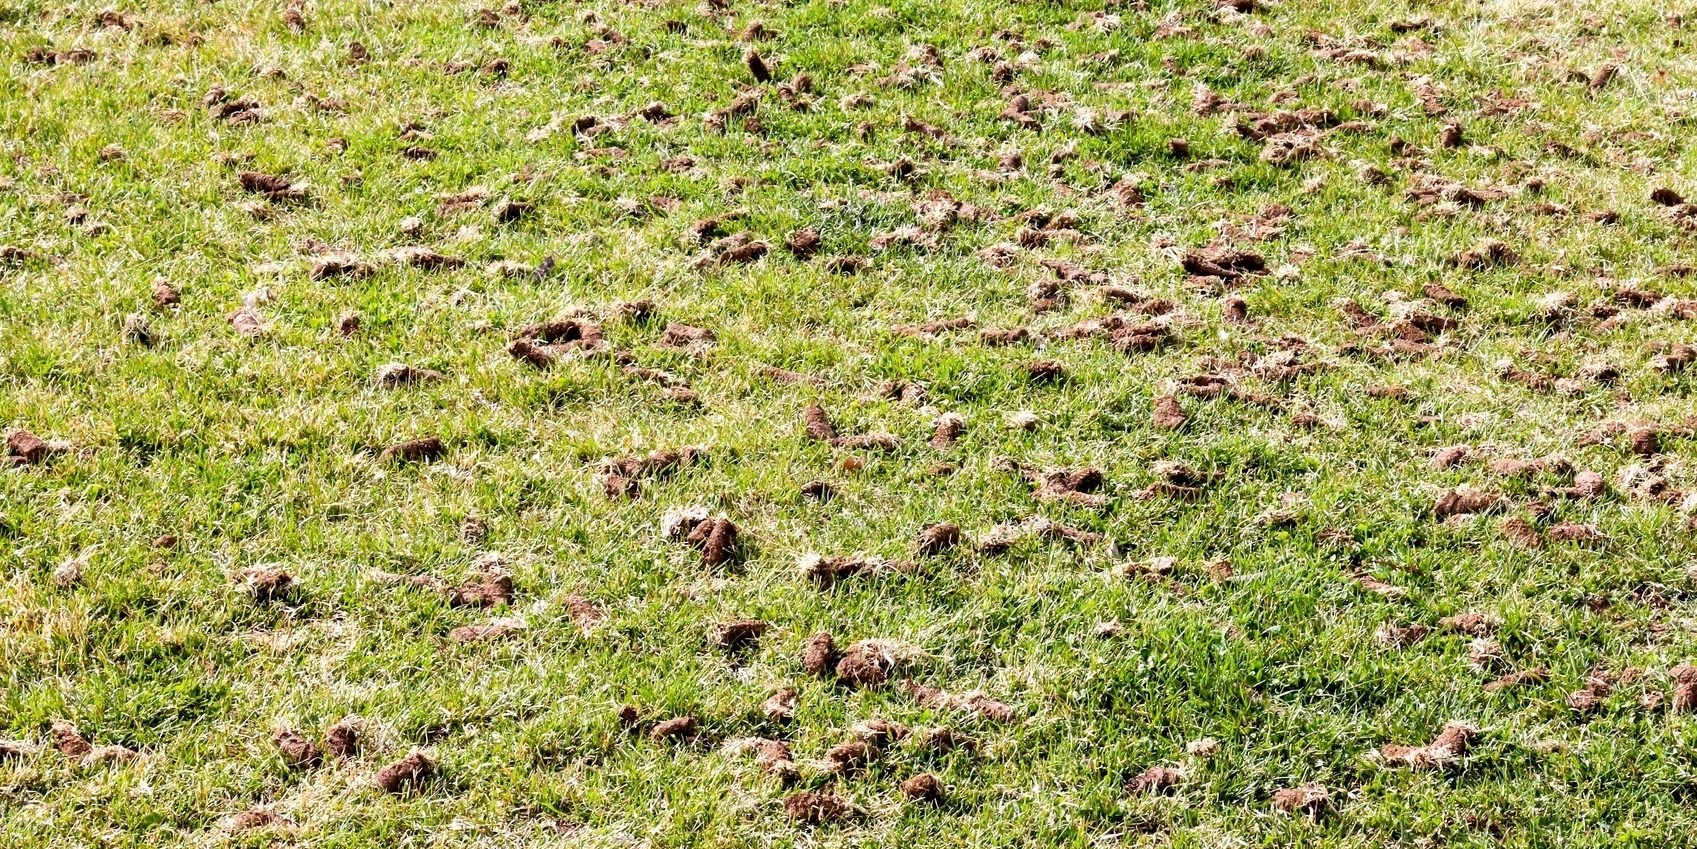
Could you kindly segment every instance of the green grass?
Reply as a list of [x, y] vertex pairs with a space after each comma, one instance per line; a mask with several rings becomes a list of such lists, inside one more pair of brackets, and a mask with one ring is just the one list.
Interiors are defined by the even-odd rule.
[[[1682, 8], [1617, 2], [1283, 2], [1238, 18], [1189, 0], [1111, 7], [1119, 26], [1093, 24], [1100, 2], [735, 3], [720, 16], [692, 3], [520, 3], [487, 28], [469, 4], [308, 2], [298, 35], [275, 4], [135, 2], [133, 29], [100, 26], [101, 4], [0, 3], [0, 242], [29, 252], [0, 268], [0, 423], [70, 445], [43, 464], [0, 469], [0, 735], [41, 749], [0, 763], [0, 844], [14, 847], [202, 845], [287, 846], [1668, 846], [1689, 843], [1697, 785], [1697, 718], [1638, 706], [1697, 654], [1693, 534], [1680, 504], [1633, 494], [1627, 438], [1584, 439], [1605, 422], [1658, 423], [1667, 485], [1692, 488], [1692, 377], [1651, 368], [1662, 347], [1697, 337], [1674, 312], [1626, 308], [1609, 324], [1589, 310], [1622, 284], [1693, 299], [1693, 280], [1657, 270], [1694, 261], [1692, 229], [1648, 197], [1660, 185], [1697, 197], [1688, 115], [1697, 79]], [[921, 705], [895, 686], [854, 689], [802, 670], [802, 641], [819, 630], [922, 647], [913, 678], [958, 694], [978, 689], [1016, 710], [1010, 723]], [[1162, 348], [1133, 354], [1051, 331], [1114, 312], [1079, 282], [1061, 309], [1035, 314], [1026, 293], [1057, 257], [1177, 304]], [[797, 567], [808, 553], [909, 558], [921, 527], [957, 522], [970, 538], [1038, 514], [1109, 538], [1095, 547], [1027, 539], [1002, 555], [956, 549], [911, 574], [862, 575], [821, 591]], [[687, 381], [702, 404], [680, 405], [603, 353], [534, 370], [504, 351], [515, 329], [581, 308], [601, 317], [610, 348]], [[1270, 239], [1234, 238], [1274, 269], [1239, 286], [1253, 323], [1224, 322], [1224, 297], [1187, 285], [1177, 259], [1276, 202], [1293, 214]], [[1284, 166], [1265, 163], [1230, 115], [1192, 112], [1201, 85], [1253, 112], [1319, 107], [1365, 127], [1320, 135], [1321, 157]], [[1434, 352], [1378, 358], [1334, 305], [1345, 296], [1385, 317], [1434, 282], [1467, 297]], [[960, 730], [980, 746], [939, 755], [897, 745], [864, 772], [831, 777], [811, 764], [869, 718]], [[813, 109], [796, 111], [767, 84], [755, 130], [705, 121], [751, 83], [738, 33], [758, 19], [777, 35], [753, 44], [784, 80], [813, 77]], [[498, 551], [517, 588], [510, 610], [467, 610], [386, 574], [462, 579]], [[697, 504], [741, 526], [740, 558], [716, 569], [658, 530], [667, 512]], [[599, 461], [689, 445], [706, 455], [627, 501], [602, 494]], [[1041, 503], [1001, 460], [1104, 471], [1103, 508]], [[287, 765], [270, 738], [283, 725], [311, 737], [351, 716], [365, 729], [362, 753], [309, 770]], [[725, 214], [775, 248], [754, 264], [698, 268], [689, 223]], [[935, 249], [869, 247], [938, 191], [988, 212], [939, 233]], [[1156, 430], [1150, 409], [1178, 378], [1222, 371], [1283, 407], [1185, 396], [1182, 429]], [[1427, 743], [1452, 719], [1476, 724], [1479, 739], [1447, 769], [1411, 772], [1378, 762], [1383, 745]], [[1595, 501], [1543, 497], [1563, 474], [1504, 479], [1489, 462], [1557, 454], [1611, 482]], [[1006, 270], [980, 259], [1037, 207], [1077, 214], [1079, 237], [1018, 251]], [[1519, 548], [1498, 529], [1504, 517], [1595, 524], [1606, 540]], [[1012, 88], [1057, 99], [1037, 131], [998, 118], [1008, 101], [978, 46], [1015, 65]], [[895, 452], [846, 451], [805, 439], [801, 411], [822, 403], [843, 433], [895, 433]], [[1502, 660], [1481, 671], [1438, 619], [1467, 611], [1495, 617]], [[1510, 193], [1476, 208], [1422, 206], [1404, 197], [1419, 173]], [[1140, 497], [1164, 459], [1221, 474], [1198, 502]], [[789, 789], [726, 744], [750, 736], [787, 740], [802, 771]], [[830, 790], [860, 809], [843, 823], [795, 824], [781, 803], [794, 790]], [[910, 339], [893, 328], [958, 316], [1034, 334], [1009, 348], [980, 345], [976, 329]], [[1464, 483], [1507, 495], [1493, 514], [1444, 522], [1431, 515], [1438, 493]], [[56, 719], [141, 758], [85, 765], [52, 748]], [[373, 786], [378, 769], [416, 748], [437, 760], [434, 776], [400, 796]], [[684, 745], [621, 729], [623, 703], [652, 720], [693, 714], [702, 734]], [[1249, 366], [1278, 359], [1283, 337], [1301, 337], [1321, 372], [1272, 383]], [[297, 588], [280, 602], [257, 603], [231, 575], [264, 564], [291, 572]], [[736, 657], [708, 645], [712, 626], [739, 617], [772, 624], [755, 649]], [[239, 188], [240, 167], [306, 182], [308, 200], [270, 202]], [[1274, 791], [1314, 782], [1330, 789], [1331, 808], [1316, 818], [1274, 810]], [[396, 268], [381, 252], [418, 243], [468, 262], [449, 271]], [[1635, 669], [1584, 715], [1564, 703], [1592, 671]], [[311, 280], [312, 260], [332, 249], [375, 263], [371, 277]], [[232, 125], [201, 104], [213, 85], [261, 104], [260, 120]], [[412, 466], [378, 461], [384, 445], [439, 435], [447, 455]], [[718, 341], [697, 357], [658, 344], [667, 320], [713, 330]], [[1450, 258], [1491, 238], [1507, 242], [1519, 265], [1469, 271]], [[457, 646], [449, 631], [504, 616], [529, 626], [507, 639]], [[435, 384], [385, 389], [372, 374], [390, 361], [445, 372]], [[926, 771], [950, 789], [940, 806], [904, 802], [896, 785]], [[1132, 777], [1162, 764], [1185, 772], [1169, 795], [1132, 794]], [[284, 818], [276, 827], [230, 834], [218, 821], [257, 806]], [[1502, 378], [1501, 360], [1578, 385], [1558, 393]], [[768, 721], [759, 704], [782, 686], [800, 690], [793, 722]], [[804, 225], [822, 232], [821, 257], [800, 261], [781, 242]], [[941, 410], [968, 422], [957, 447], [926, 445]], [[1538, 299], [1559, 290], [1577, 298], [1568, 322], [1540, 321]], [[266, 332], [248, 339], [227, 320], [253, 294]], [[1485, 682], [1539, 665], [1549, 681], [1490, 694]], [[1385, 623], [1435, 628], [1403, 649], [1374, 640]], [[485, 267], [548, 258], [551, 275], [507, 280]], [[1177, 557], [1169, 582], [1124, 577], [1127, 565]], [[440, 199], [476, 185], [490, 204], [448, 216]], [[1021, 366], [1039, 358], [1065, 364], [1064, 382], [1033, 384]], [[1459, 443], [1485, 458], [1435, 471], [1429, 453]], [[573, 592], [597, 604], [605, 620], [586, 632], [567, 608]], [[1146, 202], [1118, 207], [1105, 188], [1136, 174]], [[1099, 134], [1079, 129], [1078, 108], [1129, 116]], [[33, 49], [95, 51], [87, 64], [31, 62]], [[880, 83], [904, 61], [935, 76], [904, 88]], [[890, 380], [923, 385], [919, 405], [881, 397]], [[826, 256], [870, 256], [861, 275], [828, 273]], [[618, 303], [655, 302], [653, 322], [619, 320]], [[529, 218], [497, 222], [495, 200], [532, 202]], [[775, 382], [761, 363], [820, 377], [820, 385]], [[141, 346], [121, 329], [138, 312], [157, 338]], [[1371, 50], [1375, 66], [1325, 58], [1330, 48]], [[1395, 599], [1362, 590], [1357, 572], [1403, 588]], [[902, 129], [907, 117], [944, 129], [953, 145]], [[573, 138], [572, 121], [590, 114], [614, 130]], [[879, 168], [905, 155], [921, 175], [903, 182]], [[1393, 135], [1421, 147], [1424, 166], [1389, 152]], [[1597, 92], [1580, 80], [1608, 62], [1621, 70]], [[1598, 361], [1620, 370], [1613, 386], [1580, 376]], [[633, 114], [657, 100], [678, 118], [655, 124]], [[1447, 115], [1422, 108], [1420, 77], [1436, 88]], [[798, 493], [815, 478], [838, 491], [823, 504]], [[180, 290], [176, 308], [152, 302], [158, 279]], [[1440, 127], [1454, 121], [1467, 144], [1440, 149]], [[1392, 175], [1383, 187], [1357, 177], [1368, 162]], [[1408, 387], [1406, 401], [1367, 395], [1386, 383]], [[488, 524], [485, 541], [461, 536], [468, 516]], [[943, 67], [924, 69], [912, 49], [928, 43]], [[1504, 95], [1527, 101], [1503, 115], [1483, 107]], [[1020, 409], [1041, 419], [1029, 432], [1005, 424]], [[1357, 239], [1385, 261], [1340, 256]], [[74, 557], [80, 581], [53, 578]], [[1229, 581], [1202, 566], [1229, 558]]]

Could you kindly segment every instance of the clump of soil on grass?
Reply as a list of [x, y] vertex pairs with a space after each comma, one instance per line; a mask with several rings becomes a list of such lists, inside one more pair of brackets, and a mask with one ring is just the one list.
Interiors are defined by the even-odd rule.
[[821, 406], [814, 404], [806, 408], [803, 413], [804, 429], [809, 439], [826, 443], [834, 447], [849, 449], [864, 449], [893, 450], [899, 447], [900, 441], [893, 435], [880, 433], [850, 435], [846, 436], [840, 435], [826, 412]]
[[1326, 810], [1330, 803], [1330, 793], [1323, 785], [1310, 784], [1297, 787], [1280, 789], [1273, 794], [1272, 800], [1274, 808], [1285, 813], [1301, 813], [1313, 818]]
[[342, 759], [350, 759], [357, 756], [361, 748], [359, 726], [358, 720], [351, 718], [339, 721], [325, 730], [325, 748], [330, 755]]
[[822, 675], [831, 669], [833, 662], [836, 658], [834, 636], [828, 632], [816, 632], [808, 637], [804, 644], [803, 657], [803, 670], [810, 674]]
[[467, 644], [498, 640], [513, 636], [525, 630], [527, 626], [522, 619], [510, 618], [499, 618], [483, 624], [466, 625], [452, 629], [448, 635], [450, 639], [458, 643]]
[[871, 687], [885, 684], [894, 673], [924, 655], [923, 651], [916, 646], [895, 640], [874, 638], [858, 641], [844, 649], [835, 669], [837, 677], [844, 684], [859, 687]]
[[825, 589], [835, 585], [838, 581], [859, 575], [886, 572], [913, 572], [916, 568], [915, 564], [902, 561], [891, 561], [882, 558], [808, 555], [801, 560], [801, 572], [818, 587]]
[[682, 537], [688, 544], [701, 550], [703, 565], [710, 567], [716, 567], [731, 562], [736, 555], [739, 530], [730, 520], [722, 517], [710, 518], [704, 508], [688, 508], [670, 513], [662, 520], [662, 530], [670, 538]]
[[255, 807], [229, 815], [219, 820], [217, 826], [219, 830], [229, 833], [239, 833], [263, 829], [281, 825], [287, 825], [288, 821], [268, 809]]
[[513, 358], [539, 369], [545, 369], [553, 365], [557, 358], [545, 348], [534, 344], [528, 340], [520, 339], [508, 343], [506, 350]]
[[931, 447], [941, 449], [953, 447], [965, 430], [965, 419], [956, 413], [944, 413], [936, 418], [933, 422], [933, 435], [929, 443]]
[[1406, 590], [1398, 586], [1387, 583], [1367, 573], [1358, 573], [1351, 576], [1352, 581], [1363, 590], [1387, 598], [1400, 598], [1406, 594]]
[[1550, 678], [1550, 673], [1547, 667], [1539, 666], [1506, 674], [1486, 684], [1484, 689], [1488, 692], [1493, 692], [1525, 686], [1546, 683]]
[[1595, 668], [1587, 677], [1585, 687], [1568, 693], [1565, 702], [1569, 708], [1582, 715], [1595, 711], [1614, 690], [1614, 681], [1612, 676]]
[[733, 653], [746, 651], [754, 647], [770, 628], [767, 622], [754, 619], [742, 619], [722, 623], [714, 627], [709, 636], [709, 642], [714, 648]]
[[57, 751], [65, 757], [79, 760], [86, 757], [93, 752], [94, 747], [82, 734], [76, 725], [66, 720], [55, 720], [50, 727], [50, 736]]
[[826, 382], [818, 377], [762, 363], [756, 363], [753, 367], [753, 373], [789, 385], [802, 385], [821, 386]]
[[1590, 542], [1604, 539], [1605, 535], [1593, 525], [1573, 522], [1563, 522], [1550, 527], [1546, 534], [1546, 538], [1552, 542]]
[[266, 566], [243, 568], [236, 576], [248, 593], [257, 601], [262, 603], [283, 600], [291, 593], [295, 585], [293, 576], [278, 567]]
[[815, 824], [844, 820], [854, 815], [855, 810], [849, 802], [833, 794], [822, 792], [804, 792], [792, 794], [784, 800], [783, 809], [786, 816], [794, 821]]
[[828, 773], [840, 775], [858, 771], [863, 769], [882, 756], [883, 752], [877, 747], [863, 740], [852, 740], [838, 744], [826, 752], [821, 764]]
[[379, 366], [374, 373], [374, 382], [381, 386], [390, 387], [412, 386], [437, 382], [446, 378], [445, 374], [437, 370], [415, 367], [401, 362], [394, 362]]
[[1066, 379], [1067, 371], [1064, 365], [1058, 361], [1048, 360], [1039, 360], [1025, 363], [1021, 366], [1031, 382], [1041, 384], [1056, 383]]
[[1182, 783], [1184, 776], [1179, 770], [1161, 766], [1154, 766], [1145, 770], [1133, 778], [1128, 785], [1128, 791], [1134, 795], [1153, 795], [1164, 794]]
[[1187, 420], [1187, 415], [1175, 396], [1171, 395], [1165, 395], [1155, 398], [1153, 407], [1152, 423], [1155, 428], [1162, 430], [1175, 430], [1183, 426]]
[[761, 712], [767, 719], [777, 722], [787, 721], [793, 718], [796, 704], [799, 697], [799, 691], [793, 688], [786, 687], [776, 691], [761, 704]]
[[1040, 502], [1058, 502], [1087, 507], [1100, 507], [1106, 504], [1106, 496], [1098, 492], [1106, 481], [1101, 471], [1093, 467], [1074, 470], [1056, 469], [1035, 473], [1027, 473], [1026, 477], [1039, 484], [1032, 496]]
[[698, 723], [694, 717], [685, 715], [671, 718], [655, 724], [649, 732], [650, 739], [657, 742], [672, 740], [686, 740], [693, 739], [698, 733]]
[[296, 184], [283, 177], [254, 171], [244, 170], [238, 173], [238, 180], [242, 188], [248, 192], [261, 195], [271, 200], [304, 200], [307, 196], [307, 190], [304, 184]]
[[1697, 666], [1681, 665], [1673, 668], [1669, 673], [1675, 682], [1670, 708], [1673, 713], [1682, 714], [1697, 711]]
[[46, 441], [30, 431], [20, 428], [8, 432], [6, 438], [6, 446], [10, 460], [14, 463], [22, 465], [39, 465], [54, 455], [67, 450], [68, 446]]
[[1494, 633], [1497, 627], [1497, 622], [1484, 614], [1472, 613], [1463, 613], [1440, 619], [1438, 624], [1445, 629], [1471, 636], [1480, 637], [1488, 636]]
[[959, 526], [952, 523], [938, 523], [926, 527], [917, 536], [915, 544], [915, 554], [920, 557], [928, 557], [941, 554], [961, 544], [964, 538]]
[[514, 586], [511, 576], [491, 568], [453, 587], [444, 587], [443, 591], [449, 605], [455, 607], [489, 608], [499, 605], [511, 605], [514, 594]]
[[807, 406], [803, 413], [803, 417], [806, 434], [813, 440], [827, 443], [839, 438], [836, 429], [825, 410], [818, 404]]
[[946, 792], [943, 782], [934, 775], [927, 773], [921, 773], [908, 778], [900, 784], [900, 791], [905, 799], [915, 802], [938, 803], [944, 800]]
[[1247, 277], [1264, 273], [1266, 269], [1265, 260], [1257, 254], [1217, 245], [1188, 251], [1181, 258], [1181, 266], [1188, 276], [1190, 285], [1209, 289], [1232, 288], [1247, 282]]
[[399, 795], [419, 788], [435, 772], [435, 765], [432, 759], [420, 752], [413, 751], [402, 758], [383, 767], [377, 774], [375, 781], [377, 787], [387, 793]]
[[1386, 745], [1381, 750], [1380, 754], [1386, 764], [1420, 770], [1445, 768], [1463, 755], [1469, 746], [1478, 736], [1478, 730], [1471, 725], [1459, 722], [1451, 722], [1446, 724], [1436, 739], [1430, 744], [1419, 746]]
[[39, 747], [26, 741], [18, 740], [0, 739], [0, 763], [32, 757], [39, 751]]
[[293, 766], [310, 768], [318, 765], [322, 759], [322, 754], [316, 745], [297, 732], [286, 728], [277, 730], [273, 735], [273, 741], [286, 762]]
[[1050, 541], [1064, 541], [1080, 545], [1094, 545], [1106, 539], [1100, 534], [1059, 524], [1044, 517], [1034, 517], [1022, 522], [996, 525], [977, 540], [977, 549], [980, 553], [997, 554], [1009, 550], [1022, 539], [1033, 538]]
[[596, 604], [583, 596], [576, 593], [569, 593], [560, 599], [560, 603], [579, 630], [587, 633], [591, 631], [605, 619], [605, 615]]
[[378, 458], [380, 462], [414, 463], [435, 461], [446, 454], [446, 446], [439, 437], [430, 436], [410, 440], [385, 447], [380, 453]]
[[822, 244], [821, 235], [817, 228], [807, 227], [796, 230], [785, 238], [785, 247], [798, 259], [805, 260], [814, 256], [819, 250]]
[[942, 754], [958, 749], [970, 751], [978, 748], [978, 742], [969, 736], [945, 727], [913, 730], [907, 737], [907, 745], [918, 751]]
[[956, 695], [937, 688], [906, 681], [902, 685], [902, 689], [909, 693], [921, 706], [939, 710], [959, 710], [966, 711], [995, 722], [1006, 723], [1013, 721], [1016, 714], [1012, 707], [991, 698], [978, 690]]
[[1405, 648], [1425, 638], [1430, 632], [1429, 628], [1421, 624], [1398, 625], [1391, 623], [1386, 623], [1375, 631], [1375, 640], [1381, 645], [1393, 648]]
[[1499, 526], [1500, 533], [1507, 539], [1519, 547], [1527, 549], [1534, 549], [1541, 548], [1544, 543], [1544, 537], [1529, 521], [1520, 517], [1510, 517], [1503, 520]]
[[1438, 496], [1434, 508], [1434, 515], [1440, 519], [1461, 515], [1468, 515], [1487, 512], [1500, 506], [1504, 501], [1503, 496], [1497, 493], [1459, 488], [1445, 491]]

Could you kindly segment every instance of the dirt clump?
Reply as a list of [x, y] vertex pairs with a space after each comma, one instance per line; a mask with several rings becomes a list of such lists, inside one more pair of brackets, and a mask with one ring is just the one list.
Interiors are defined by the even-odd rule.
[[1301, 813], [1315, 818], [1328, 808], [1330, 803], [1330, 792], [1324, 787], [1316, 783], [1297, 787], [1279, 789], [1273, 794], [1272, 801], [1274, 808], [1285, 813]]
[[669, 740], [686, 740], [694, 738], [698, 733], [698, 723], [694, 717], [685, 715], [671, 718], [655, 724], [649, 732], [650, 739], [657, 742]]
[[88, 756], [94, 751], [94, 747], [83, 735], [75, 724], [65, 720], [56, 720], [51, 724], [50, 737], [56, 750], [63, 756], [79, 760]]
[[822, 764], [828, 772], [840, 775], [862, 770], [883, 755], [882, 750], [866, 741], [857, 739], [844, 742], [833, 747], [825, 753]]
[[822, 245], [822, 237], [818, 229], [813, 227], [804, 227], [790, 233], [784, 241], [784, 245], [797, 259], [806, 260], [811, 258], [818, 253]]
[[21, 465], [39, 465], [55, 454], [63, 452], [67, 447], [44, 440], [29, 430], [19, 428], [7, 433], [5, 443], [9, 458], [13, 463]]
[[471, 644], [502, 639], [521, 633], [526, 627], [522, 620], [510, 618], [499, 618], [486, 623], [462, 626], [452, 629], [448, 635], [451, 640], [464, 644]]
[[1053, 469], [1041, 472], [1024, 472], [1027, 478], [1037, 484], [1032, 496], [1039, 502], [1058, 502], [1087, 507], [1099, 507], [1106, 504], [1106, 496], [1099, 492], [1105, 482], [1104, 474], [1098, 469], [1087, 467], [1079, 470]]
[[1504, 519], [1499, 525], [1499, 531], [1503, 536], [1518, 547], [1526, 549], [1534, 549], [1541, 548], [1544, 544], [1544, 538], [1537, 528], [1524, 518], [1518, 517], [1510, 517]]
[[902, 689], [909, 693], [920, 706], [941, 710], [963, 710], [995, 722], [1004, 723], [1012, 722], [1017, 714], [1012, 707], [991, 698], [980, 691], [971, 691], [958, 695], [936, 688], [909, 681], [903, 683]]
[[1155, 428], [1162, 430], [1175, 430], [1183, 426], [1187, 420], [1187, 416], [1182, 406], [1174, 395], [1164, 395], [1156, 398], [1153, 405], [1152, 423]]
[[820, 631], [810, 635], [804, 643], [802, 667], [808, 673], [814, 675], [824, 675], [830, 670], [835, 659], [835, 642], [832, 633]]
[[1064, 365], [1057, 361], [1049, 360], [1040, 360], [1024, 363], [1021, 367], [1027, 375], [1031, 382], [1040, 384], [1060, 382], [1066, 378], [1067, 371]]
[[291, 765], [310, 768], [318, 765], [322, 759], [322, 754], [316, 745], [299, 733], [286, 728], [277, 730], [273, 735], [273, 741], [286, 762]]
[[1697, 711], [1697, 666], [1687, 665], [1679, 665], [1668, 671], [1675, 683], [1670, 709], [1674, 714], [1685, 714]]
[[271, 200], [304, 200], [307, 196], [307, 190], [304, 184], [296, 184], [284, 177], [247, 170], [238, 172], [238, 180], [243, 190], [266, 197]]
[[443, 593], [449, 605], [455, 607], [488, 608], [500, 605], [511, 605], [514, 597], [514, 585], [511, 576], [494, 570], [487, 570], [480, 574], [469, 578], [457, 586], [443, 588]]
[[1506, 674], [1486, 684], [1484, 688], [1487, 692], [1494, 692], [1526, 686], [1545, 683], [1550, 679], [1550, 672], [1547, 667], [1539, 666]]
[[1134, 795], [1154, 795], [1163, 794], [1177, 787], [1183, 780], [1183, 775], [1179, 770], [1161, 766], [1153, 766], [1136, 775], [1128, 784], [1128, 791]]
[[847, 685], [858, 687], [871, 687], [885, 684], [895, 672], [922, 656], [923, 652], [914, 646], [894, 640], [882, 639], [865, 639], [852, 644], [842, 651], [835, 668], [837, 679]]
[[921, 773], [904, 780], [900, 785], [899, 789], [904, 798], [913, 802], [939, 803], [945, 799], [946, 791], [942, 781], [932, 774], [928, 773]]
[[1468, 515], [1487, 512], [1500, 506], [1504, 500], [1499, 493], [1460, 489], [1446, 490], [1438, 496], [1434, 508], [1434, 515], [1440, 520], [1453, 516]]
[[1250, 276], [1265, 273], [1267, 269], [1264, 258], [1255, 253], [1237, 250], [1223, 246], [1212, 246], [1186, 251], [1181, 258], [1181, 267], [1188, 276], [1187, 280], [1192, 286], [1210, 289], [1231, 288], [1244, 284]]
[[776, 722], [788, 721], [793, 718], [796, 705], [800, 695], [798, 690], [786, 687], [776, 691], [761, 704], [761, 712], [769, 720]]
[[1459, 722], [1451, 722], [1446, 724], [1436, 739], [1430, 744], [1419, 746], [1386, 745], [1381, 750], [1380, 754], [1386, 764], [1420, 770], [1444, 768], [1460, 758], [1478, 735], [1477, 729], [1471, 725]]
[[374, 373], [373, 379], [379, 386], [392, 387], [412, 386], [437, 382], [446, 378], [445, 373], [432, 369], [415, 367], [404, 363], [394, 362], [379, 366]]
[[1462, 464], [1468, 460], [1472, 454], [1472, 449], [1464, 445], [1459, 445], [1439, 449], [1433, 453], [1428, 465], [1435, 470], [1446, 470]]
[[789, 385], [802, 385], [823, 386], [826, 382], [818, 377], [770, 365], [762, 363], [756, 363], [753, 367], [753, 373]]
[[852, 817], [855, 812], [853, 807], [849, 802], [834, 794], [823, 792], [803, 792], [793, 794], [786, 798], [783, 804], [784, 813], [790, 819], [804, 823], [815, 824], [838, 821]]
[[772, 81], [772, 73], [766, 62], [753, 47], [746, 49], [742, 57], [745, 66], [756, 81], [763, 84]]
[[1425, 638], [1430, 632], [1429, 628], [1418, 623], [1400, 626], [1393, 623], [1386, 623], [1375, 631], [1375, 640], [1381, 645], [1393, 648], [1405, 648]]
[[933, 434], [929, 444], [932, 448], [942, 449], [952, 447], [957, 443], [965, 428], [965, 419], [956, 413], [943, 413], [933, 421]]
[[545, 369], [554, 364], [557, 357], [542, 346], [538, 346], [526, 339], [518, 339], [509, 343], [506, 350], [513, 358], [539, 369]]
[[280, 568], [272, 566], [257, 566], [242, 569], [237, 573], [236, 578], [256, 601], [264, 603], [283, 600], [292, 593], [295, 583], [292, 576]]
[[721, 517], [707, 519], [695, 524], [689, 531], [685, 541], [701, 550], [703, 565], [712, 568], [731, 562], [735, 556], [739, 532], [737, 526], [728, 519]]
[[977, 549], [980, 553], [997, 554], [1007, 551], [1023, 539], [1032, 538], [1049, 541], [1063, 541], [1086, 546], [1101, 543], [1105, 538], [1100, 534], [1060, 524], [1043, 517], [1035, 517], [1021, 522], [1001, 524], [993, 527], [977, 540]]
[[435, 772], [435, 762], [420, 751], [413, 751], [400, 759], [389, 764], [380, 769], [375, 779], [376, 786], [384, 792], [397, 795], [418, 789]]
[[1459, 267], [1474, 270], [1484, 270], [1492, 268], [1519, 265], [1522, 259], [1519, 255], [1500, 240], [1487, 240], [1475, 247], [1456, 254], [1452, 259], [1452, 263]]
[[380, 462], [414, 463], [435, 461], [446, 454], [446, 446], [439, 437], [430, 436], [410, 440], [385, 447], [380, 453], [378, 458]]
[[1478, 637], [1489, 636], [1496, 631], [1498, 624], [1494, 619], [1485, 615], [1476, 613], [1462, 613], [1440, 619], [1438, 625], [1444, 629], [1471, 636]]
[[287, 824], [289, 821], [267, 809], [255, 807], [235, 813], [219, 819], [217, 826], [219, 830], [228, 833], [242, 833]]
[[908, 734], [906, 741], [907, 745], [918, 751], [942, 754], [958, 749], [966, 751], [975, 750], [978, 746], [978, 741], [966, 735], [945, 727], [917, 729]]
[[766, 739], [754, 740], [752, 746], [754, 752], [756, 765], [766, 774], [778, 778], [787, 785], [797, 777], [798, 769], [788, 746], [781, 741]]
[[837, 430], [822, 406], [816, 404], [807, 406], [803, 412], [803, 418], [806, 434], [811, 439], [822, 442], [830, 442], [838, 438]]
[[331, 756], [344, 759], [350, 759], [357, 756], [361, 748], [359, 722], [355, 719], [350, 718], [339, 721], [325, 730], [325, 749]]
[[709, 641], [714, 648], [733, 653], [746, 651], [754, 647], [770, 628], [770, 624], [762, 620], [750, 619], [742, 619], [722, 623], [714, 627], [710, 634]]
[[926, 527], [916, 536], [915, 551], [919, 557], [928, 557], [941, 554], [960, 545], [964, 538], [959, 526], [952, 523], [938, 523]]

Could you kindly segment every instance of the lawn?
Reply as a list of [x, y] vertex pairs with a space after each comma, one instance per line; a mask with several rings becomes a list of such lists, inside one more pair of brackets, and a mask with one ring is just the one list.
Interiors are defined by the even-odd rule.
[[1697, 828], [1697, 468], [1697, 208], [1695, 8], [1614, 0], [885, 2], [869, 0], [440, 3], [333, 0], [91, 3], [8, 0], [0, 9], [0, 841], [6, 847], [1360, 846], [1677, 846]]

